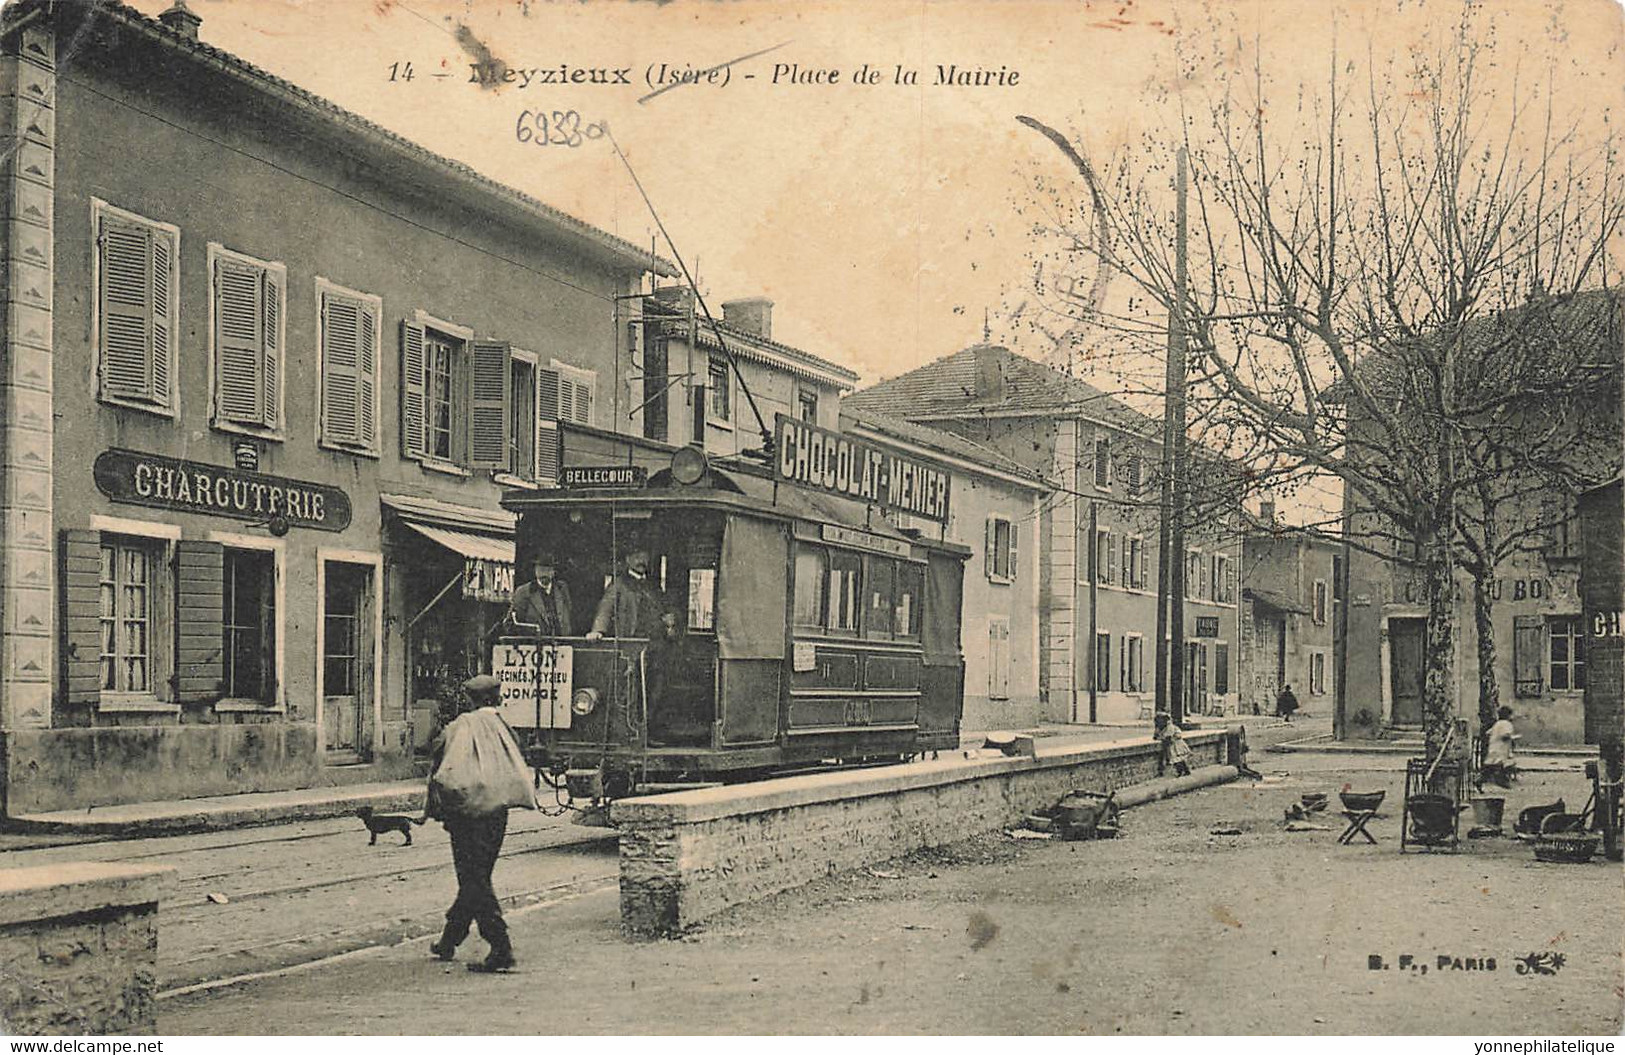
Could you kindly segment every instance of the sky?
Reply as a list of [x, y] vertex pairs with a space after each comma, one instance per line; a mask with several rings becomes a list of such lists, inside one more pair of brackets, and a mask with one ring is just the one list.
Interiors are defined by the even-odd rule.
[[[1063, 130], [1094, 160], [1131, 148], [1143, 136], [1169, 134], [1171, 107], [1258, 58], [1280, 98], [1323, 79], [1333, 48], [1357, 61], [1399, 64], [1462, 18], [1458, 0], [1272, 0], [1207, 3], [1190, 0], [764, 3], [760, 0], [560, 3], [521, 0], [190, 0], [204, 39], [424, 145], [639, 245], [649, 245], [657, 227], [632, 178], [634, 172], [712, 307], [737, 296], [773, 299], [775, 338], [855, 369], [868, 385], [990, 337], [1036, 359], [1053, 353], [1030, 323], [1035, 299], [1034, 180], [1076, 187], [1071, 163], [1015, 117], [1027, 114]], [[1557, 98], [1584, 101], [1592, 135], [1606, 110], [1619, 111], [1621, 12], [1614, 0], [1490, 4], [1481, 21], [1497, 42], [1488, 68], [1491, 91], [1549, 76]], [[477, 84], [471, 66], [499, 61], [515, 72], [511, 81]], [[578, 136], [542, 133], [536, 115], [556, 112]], [[559, 83], [561, 68], [610, 81], [622, 73], [631, 84]], [[1082, 376], [1110, 390], [1113, 380], [1084, 361]], [[664, 91], [673, 72], [712, 71]], [[169, 0], [134, 0], [138, 10], [156, 15]]]

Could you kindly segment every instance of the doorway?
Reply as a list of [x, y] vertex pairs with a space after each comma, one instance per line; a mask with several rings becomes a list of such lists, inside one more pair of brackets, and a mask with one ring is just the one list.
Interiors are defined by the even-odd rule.
[[1422, 708], [1424, 669], [1425, 618], [1390, 618], [1388, 624], [1390, 660], [1391, 725], [1420, 725], [1422, 721]]
[[329, 560], [324, 565], [322, 628], [322, 653], [319, 657], [323, 711], [323, 739], [326, 765], [358, 764], [367, 761], [371, 756], [374, 664], [373, 620], [373, 566]]

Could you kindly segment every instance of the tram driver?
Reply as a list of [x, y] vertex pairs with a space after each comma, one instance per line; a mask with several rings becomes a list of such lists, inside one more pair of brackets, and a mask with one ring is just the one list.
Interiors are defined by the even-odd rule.
[[607, 634], [621, 637], [644, 638], [657, 642], [676, 637], [676, 614], [670, 611], [649, 578], [649, 555], [646, 548], [638, 548], [627, 554], [623, 572], [613, 579], [598, 606], [591, 627], [586, 636], [590, 640], [599, 640]]

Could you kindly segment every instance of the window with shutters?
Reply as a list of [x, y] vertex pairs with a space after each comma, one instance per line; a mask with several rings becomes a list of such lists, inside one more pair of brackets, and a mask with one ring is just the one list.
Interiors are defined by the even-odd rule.
[[1112, 659], [1111, 636], [1109, 632], [1097, 632], [1096, 636], [1093, 672], [1094, 686], [1098, 692], [1111, 691], [1111, 663]]
[[1311, 695], [1319, 696], [1326, 694], [1326, 654], [1322, 651], [1312, 651], [1309, 657], [1310, 663], [1309, 690]]
[[1016, 535], [1012, 521], [1001, 516], [990, 516], [986, 523], [985, 551], [984, 555], [985, 573], [989, 580], [996, 583], [1012, 583], [1016, 576], [1016, 556], [1017, 546]]
[[380, 451], [378, 422], [380, 410], [379, 374], [382, 303], [380, 297], [349, 290], [317, 277], [319, 381], [319, 436], [322, 447], [378, 457]]
[[1111, 450], [1111, 441], [1109, 437], [1098, 437], [1095, 441], [1094, 470], [1096, 488], [1104, 489], [1109, 488], [1112, 481]]
[[509, 409], [509, 450], [507, 471], [514, 477], [527, 482], [535, 481], [537, 474], [537, 422], [538, 398], [536, 361], [533, 355], [515, 351], [512, 358]]
[[1326, 624], [1329, 605], [1329, 588], [1326, 580], [1318, 579], [1313, 582], [1312, 605], [1312, 616], [1314, 624], [1321, 625]]
[[149, 220], [93, 198], [95, 297], [93, 322], [98, 392], [101, 401], [174, 417], [177, 411], [178, 335], [178, 286], [175, 263], [179, 258], [179, 232], [176, 226]]
[[472, 331], [418, 311], [401, 325], [401, 455], [434, 470], [465, 475], [470, 467], [505, 468], [508, 455], [508, 427], [509, 347], [503, 342], [476, 341]]
[[1222, 603], [1234, 603], [1234, 571], [1231, 567], [1228, 555], [1215, 553], [1212, 558], [1212, 590], [1215, 600]]
[[1542, 616], [1514, 616], [1513, 658], [1514, 690], [1516, 696], [1525, 698], [1541, 696], [1544, 692], [1545, 684], [1544, 672], [1546, 623]]
[[1184, 588], [1184, 596], [1188, 598], [1200, 598], [1202, 594], [1201, 589], [1204, 563], [1201, 552], [1197, 550], [1188, 550], [1187, 555]]
[[271, 704], [276, 702], [275, 654], [277, 617], [275, 598], [275, 555], [272, 551], [226, 548], [223, 555], [222, 606], [223, 623], [222, 692], [227, 700]]
[[707, 387], [709, 404], [707, 411], [707, 419], [710, 424], [726, 426], [732, 422], [731, 405], [731, 373], [727, 362], [719, 356], [711, 356], [708, 361]]
[[258, 260], [211, 243], [208, 248], [211, 283], [210, 353], [212, 403], [211, 424], [217, 428], [280, 440], [283, 423], [282, 379], [285, 373], [284, 338], [285, 268], [282, 264]]
[[1126, 470], [1128, 491], [1132, 495], [1137, 496], [1141, 491], [1143, 484], [1143, 459], [1139, 453], [1134, 453], [1128, 458]]
[[1139, 635], [1125, 635], [1122, 642], [1123, 660], [1121, 683], [1123, 691], [1130, 692], [1143, 691], [1143, 637]]
[[1008, 618], [992, 617], [989, 622], [988, 681], [988, 695], [990, 700], [1007, 700], [1009, 696], [1009, 687], [1011, 664], [1010, 631]]
[[1548, 642], [1550, 662], [1550, 686], [1555, 691], [1583, 690], [1585, 686], [1585, 639], [1581, 619], [1576, 616], [1551, 617], [1548, 622]]
[[454, 464], [460, 462], [463, 451], [460, 425], [463, 418], [463, 406], [461, 378], [461, 344], [432, 331], [426, 335], [424, 344], [425, 382], [425, 428], [424, 453], [428, 458]]
[[101, 545], [100, 604], [101, 643], [100, 661], [101, 679], [100, 687], [103, 692], [137, 695], [154, 693], [153, 663], [155, 652], [152, 642], [154, 616], [153, 589], [156, 572], [161, 560], [161, 550], [149, 541], [104, 535]]
[[1214, 692], [1221, 695], [1229, 693], [1229, 646], [1226, 642], [1215, 643], [1214, 650]]
[[595, 426], [595, 412], [597, 373], [553, 359], [549, 365], [557, 373], [558, 411], [556, 420], [580, 425]]

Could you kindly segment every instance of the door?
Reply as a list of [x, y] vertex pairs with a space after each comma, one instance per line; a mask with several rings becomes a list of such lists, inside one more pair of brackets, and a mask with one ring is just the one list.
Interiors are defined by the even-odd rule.
[[1418, 618], [1396, 618], [1389, 621], [1391, 712], [1391, 725], [1419, 725], [1422, 721], [1422, 694], [1424, 671], [1424, 652], [1425, 620]]
[[366, 761], [371, 749], [371, 715], [373, 667], [371, 566], [329, 561], [325, 566], [323, 655], [321, 661], [326, 759], [327, 764], [351, 764]]

